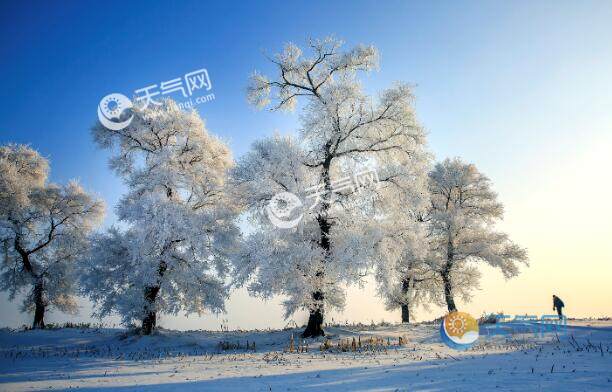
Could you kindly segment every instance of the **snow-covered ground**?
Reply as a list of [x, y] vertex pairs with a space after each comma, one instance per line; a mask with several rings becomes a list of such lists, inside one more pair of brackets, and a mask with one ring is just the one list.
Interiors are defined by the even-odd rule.
[[[299, 391], [355, 390], [384, 391], [503, 390], [612, 391], [612, 326], [608, 323], [572, 322], [566, 331], [535, 336], [530, 333], [500, 335], [490, 326], [481, 331], [490, 337], [480, 339], [477, 345], [465, 352], [452, 350], [440, 342], [437, 325], [427, 324], [367, 327], [327, 328], [332, 348], [320, 351], [321, 340], [309, 342], [308, 352], [296, 352], [299, 343], [296, 338], [294, 352], [287, 352], [291, 335], [299, 336], [299, 330], [230, 332], [189, 332], [161, 331], [156, 336], [138, 337], [116, 329], [67, 329], [40, 331], [0, 331], [0, 391], [58, 390], [77, 388], [88, 391], [120, 390], [177, 391]], [[407, 344], [398, 347], [399, 336], [406, 337]], [[344, 351], [336, 346], [339, 340], [345, 345]], [[353, 337], [357, 343], [355, 352], [351, 346]]]

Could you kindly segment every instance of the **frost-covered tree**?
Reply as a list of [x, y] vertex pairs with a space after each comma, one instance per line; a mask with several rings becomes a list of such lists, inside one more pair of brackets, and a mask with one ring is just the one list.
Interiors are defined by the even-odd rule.
[[[377, 67], [377, 51], [372, 46], [359, 46], [347, 51], [341, 51], [341, 41], [329, 38], [310, 42], [308, 56], [294, 44], [288, 44], [283, 51], [271, 59], [277, 72], [272, 79], [255, 72], [248, 90], [250, 102], [260, 107], [271, 105], [273, 110], [294, 110], [299, 99], [304, 99], [301, 116], [300, 144], [280, 139], [262, 141], [238, 164], [236, 180], [248, 190], [250, 211], [258, 210], [260, 218], [266, 203], [278, 192], [291, 192], [308, 201], [301, 221], [294, 230], [278, 229], [258, 219], [254, 234], [248, 239], [246, 264], [255, 275], [251, 290], [264, 295], [286, 294], [289, 298], [286, 304], [288, 314], [302, 307], [309, 311], [308, 325], [302, 336], [311, 337], [323, 335], [324, 309], [331, 307], [341, 308], [344, 304], [344, 292], [342, 285], [360, 281], [367, 266], [376, 258], [375, 243], [380, 240], [378, 213], [380, 193], [390, 184], [405, 173], [396, 168], [410, 166], [424, 155], [425, 134], [415, 119], [411, 89], [406, 84], [399, 84], [381, 93], [377, 99], [367, 96], [362, 90], [357, 74]], [[337, 189], [342, 180], [365, 167], [377, 169], [382, 188], [368, 186], [366, 190]], [[316, 187], [316, 204], [308, 199], [308, 187]]]
[[224, 280], [228, 274], [231, 258], [236, 250], [239, 233], [235, 221], [238, 210], [226, 187], [227, 174], [233, 163], [229, 149], [224, 143], [207, 132], [203, 122], [197, 113], [181, 111], [172, 100], [166, 100], [161, 105], [133, 109], [133, 119], [128, 127], [121, 130], [110, 130], [99, 124], [92, 129], [96, 144], [113, 152], [109, 165], [125, 180], [128, 190], [117, 206], [117, 213], [123, 229], [112, 228], [106, 233], [96, 236], [84, 280], [85, 291], [97, 306], [96, 315], [101, 317], [117, 311], [125, 323], [142, 322], [142, 334], [150, 334], [156, 326], [158, 312], [176, 314], [182, 311], [199, 314], [207, 310], [218, 312], [224, 310], [224, 302], [228, 295], [228, 286]]
[[0, 148], [0, 240], [3, 249], [0, 257], [1, 287], [13, 299], [20, 293], [26, 293], [23, 305], [23, 311], [34, 311], [33, 328], [44, 328], [44, 313], [51, 308], [71, 313], [78, 309], [75, 301], [76, 264], [80, 263], [86, 255], [88, 244], [88, 234], [101, 223], [104, 213], [103, 201], [84, 191], [76, 182], [69, 182], [66, 186], [48, 182], [48, 161], [36, 151], [24, 145], [5, 145]]
[[451, 160], [447, 159], [435, 166], [429, 177], [429, 188], [431, 203], [428, 219], [430, 224], [430, 236], [429, 240], [431, 256], [443, 284], [443, 292], [448, 311], [457, 310], [454, 298], [456, 294], [469, 298], [469, 290], [478, 283], [479, 274], [474, 263], [484, 262], [493, 267], [500, 269], [507, 279], [519, 274], [518, 265], [522, 263], [527, 264], [528, 259], [526, 250], [513, 243], [506, 234], [495, 231], [494, 224], [503, 217], [503, 206], [497, 199], [496, 193], [491, 190], [490, 180], [473, 165], [465, 163], [457, 158]]
[[417, 307], [421, 306], [427, 309], [430, 304], [440, 304], [441, 280], [429, 257], [427, 222], [423, 222], [419, 217], [403, 215], [401, 211], [397, 211], [397, 215], [384, 221], [385, 235], [378, 245], [381, 255], [380, 259], [376, 264], [376, 271], [375, 275], [378, 286], [379, 295], [384, 299], [388, 310], [401, 309], [401, 322], [406, 323], [410, 322], [410, 316]]
[[411, 166], [398, 166], [394, 168], [395, 174], [403, 173], [399, 176], [395, 175], [380, 199], [383, 213], [380, 222], [382, 237], [377, 244], [378, 258], [375, 265], [375, 275], [379, 295], [384, 299], [388, 310], [401, 309], [401, 320], [406, 323], [410, 321], [410, 316], [419, 305], [427, 310], [429, 303], [439, 303], [440, 280], [429, 258], [427, 208], [429, 202], [428, 183], [429, 159], [422, 159], [418, 161], [413, 161]]

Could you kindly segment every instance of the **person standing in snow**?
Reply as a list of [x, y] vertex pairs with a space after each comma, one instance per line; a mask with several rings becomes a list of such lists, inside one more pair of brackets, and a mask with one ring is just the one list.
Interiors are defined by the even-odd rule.
[[565, 306], [563, 302], [560, 298], [555, 295], [553, 295], [553, 310], [557, 310], [558, 316], [559, 314], [559, 319], [561, 320], [563, 316], [562, 312], [562, 308]]

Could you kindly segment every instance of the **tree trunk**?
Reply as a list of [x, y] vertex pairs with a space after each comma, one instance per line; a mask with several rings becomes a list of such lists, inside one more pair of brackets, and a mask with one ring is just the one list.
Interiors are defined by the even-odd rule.
[[447, 306], [449, 312], [452, 312], [457, 310], [452, 293], [452, 287], [450, 279], [449, 273], [450, 272], [447, 271], [443, 272], [442, 277], [444, 285], [444, 293]]
[[320, 291], [313, 294], [313, 298], [318, 304], [317, 308], [310, 311], [309, 319], [307, 326], [302, 335], [302, 337], [307, 338], [311, 337], [314, 338], [325, 335], [322, 325], [324, 320], [323, 295]]
[[21, 257], [23, 268], [31, 277], [34, 282], [33, 293], [33, 297], [35, 308], [34, 320], [32, 325], [32, 329], [45, 328], [44, 319], [44, 314], [46, 309], [46, 305], [44, 297], [44, 284], [42, 278], [34, 270], [29, 258], [31, 252], [28, 251], [21, 245], [19, 236], [16, 236], [14, 242], [14, 247]]
[[35, 309], [34, 320], [32, 326], [33, 329], [41, 329], [45, 328], [44, 317], [45, 310], [46, 306], [44, 299], [44, 287], [42, 281], [37, 281], [34, 287], [34, 295]]
[[[407, 303], [405, 303], [401, 305], [401, 317], [402, 323], [409, 323], [410, 321], [409, 311], [409, 307]], [[407, 296], [409, 288], [410, 282], [410, 280], [411, 279], [407, 278], [402, 281], [402, 293], [405, 297], [404, 296], [404, 300], [407, 300]]]
[[408, 305], [404, 304], [402, 305], [401, 306], [401, 313], [402, 323], [410, 323], [409, 309]]
[[454, 300], [452, 292], [452, 285], [450, 275], [451, 270], [453, 266], [454, 258], [454, 245], [452, 240], [452, 236], [449, 234], [447, 245], [447, 261], [443, 271], [442, 276], [444, 287], [445, 300], [446, 300], [448, 311], [452, 312], [457, 310]]
[[150, 286], [146, 287], [144, 292], [145, 302], [144, 317], [142, 321], [142, 326], [141, 333], [144, 335], [150, 335], [156, 327], [156, 315], [155, 302], [160, 289], [161, 280], [167, 268], [167, 264], [163, 260], [158, 267], [158, 285], [154, 286]]
[[[156, 327], [157, 315], [155, 307], [155, 302], [160, 289], [161, 282], [164, 274], [167, 269], [167, 263], [163, 260], [159, 262], [158, 271], [157, 285], [145, 287], [144, 295], [145, 299], [145, 306], [141, 332], [144, 335], [150, 335]], [[166, 195], [168, 199], [172, 199], [173, 193], [173, 189], [165, 185], [166, 189]]]
[[[315, 291], [312, 295], [315, 304], [314, 309], [310, 310], [309, 320], [306, 328], [302, 335], [304, 338], [324, 336], [324, 332], [322, 326], [324, 319], [324, 293], [321, 291]], [[330, 251], [329, 230], [331, 225], [325, 217], [319, 216], [318, 220], [321, 232], [320, 245], [325, 252], [325, 262], [327, 259]], [[316, 277], [321, 280], [323, 279], [325, 271], [321, 270], [316, 273]]]
[[150, 335], [156, 326], [156, 311], [154, 308], [155, 300], [160, 288], [157, 286], [150, 286], [145, 289], [145, 299], [147, 303], [145, 311], [145, 316], [142, 321], [142, 331], [141, 331], [143, 335]]
[[[329, 260], [331, 247], [330, 234], [331, 224], [327, 216], [330, 206], [330, 202], [329, 198], [332, 190], [331, 184], [331, 180], [329, 175], [332, 157], [329, 153], [329, 149], [330, 145], [328, 143], [327, 148], [327, 155], [323, 167], [322, 178], [325, 185], [325, 194], [322, 203], [322, 209], [317, 217], [320, 233], [319, 246], [324, 250], [324, 258], [323, 262], [324, 264]], [[312, 295], [315, 305], [313, 309], [311, 309], [307, 326], [302, 334], [303, 338], [324, 336], [325, 334], [322, 327], [324, 319], [324, 292], [320, 291], [314, 291]], [[323, 280], [325, 273], [323, 268], [317, 272], [316, 276], [319, 280]]]

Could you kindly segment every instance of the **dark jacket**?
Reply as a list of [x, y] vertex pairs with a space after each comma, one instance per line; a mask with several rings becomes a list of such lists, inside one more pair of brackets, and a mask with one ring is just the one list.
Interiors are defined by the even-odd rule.
[[559, 297], [554, 297], [553, 302], [553, 309], [559, 309], [559, 310], [564, 307], [564, 303], [563, 302]]

